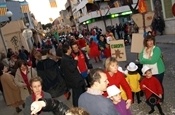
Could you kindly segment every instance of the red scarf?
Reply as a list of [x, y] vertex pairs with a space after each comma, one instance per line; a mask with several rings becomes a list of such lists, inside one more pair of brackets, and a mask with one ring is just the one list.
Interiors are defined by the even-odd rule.
[[[36, 101], [36, 97], [34, 93], [32, 93], [32, 100], [33, 102]], [[44, 98], [44, 92], [42, 90], [41, 94], [41, 98]]]
[[30, 86], [27, 74], [28, 74], [28, 69], [26, 73], [26, 74], [21, 71], [20, 70], [21, 74], [21, 75], [24, 81], [27, 86], [28, 89], [30, 89]]

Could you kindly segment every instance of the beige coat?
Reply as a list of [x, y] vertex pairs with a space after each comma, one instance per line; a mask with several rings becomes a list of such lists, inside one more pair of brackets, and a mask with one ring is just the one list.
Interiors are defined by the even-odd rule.
[[[20, 89], [22, 101], [23, 100], [27, 99], [25, 98], [28, 97], [30, 95], [28, 90], [27, 87], [24, 87], [25, 83], [21, 74], [20, 69], [17, 69], [15, 77], [15, 82]], [[33, 69], [29, 68], [28, 74], [27, 74], [29, 82], [31, 78], [32, 77], [38, 76], [37, 75], [37, 74], [36, 70], [32, 68]], [[30, 71], [32, 70], [32, 72]], [[32, 73], [32, 75], [30, 74]]]
[[6, 102], [7, 105], [14, 106], [16, 107], [23, 103], [21, 98], [20, 91], [18, 87], [15, 83], [14, 80], [14, 76], [10, 75], [12, 74], [7, 73], [3, 73], [2, 77], [1, 75], [0, 78], [2, 84], [4, 95]]

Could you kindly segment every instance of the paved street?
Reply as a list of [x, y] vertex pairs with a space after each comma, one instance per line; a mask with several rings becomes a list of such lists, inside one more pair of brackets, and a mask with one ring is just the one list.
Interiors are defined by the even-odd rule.
[[[175, 56], [175, 35], [167, 35], [165, 36], [159, 36], [156, 38], [157, 44], [161, 49], [163, 53], [166, 69], [164, 80], [165, 97], [165, 101], [162, 105], [163, 110], [166, 115], [175, 115], [175, 73], [174, 69], [175, 67], [175, 60], [174, 62]], [[144, 97], [142, 97], [142, 103], [138, 105], [137, 103], [134, 103], [131, 108], [133, 115], [146, 115], [150, 108], [146, 105], [144, 101]], [[3, 100], [2, 95], [0, 92], [0, 115], [15, 115], [15, 111], [13, 108], [9, 107], [6, 106]], [[132, 53], [130, 53], [130, 46], [128, 46], [126, 47], [127, 55], [127, 62], [121, 62], [119, 63], [123, 68], [128, 62], [135, 61], [137, 55]], [[92, 62], [94, 67], [103, 67], [102, 63], [94, 63], [93, 59]], [[69, 106], [71, 106], [71, 102], [66, 100], [62, 97], [58, 97]], [[158, 115], [157, 108], [153, 115]], [[23, 115], [21, 112], [19, 115]], [[168, 45], [167, 43], [168, 41]]]

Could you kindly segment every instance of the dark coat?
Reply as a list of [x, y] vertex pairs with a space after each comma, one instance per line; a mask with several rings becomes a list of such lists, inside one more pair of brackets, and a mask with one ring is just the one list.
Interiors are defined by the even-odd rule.
[[60, 72], [60, 70], [58, 64], [58, 63], [51, 59], [47, 58], [48, 59], [42, 60], [38, 62], [36, 67], [38, 75], [39, 76], [42, 78], [43, 82], [43, 89], [45, 92], [49, 92], [50, 93], [52, 97], [57, 97], [63, 94], [64, 94], [65, 90], [67, 89], [66, 86], [65, 82]]
[[46, 104], [46, 105], [43, 109], [42, 107], [42, 111], [51, 111], [55, 114], [53, 115], [65, 115], [66, 111], [70, 108], [68, 107], [63, 103], [55, 99], [50, 99], [44, 98], [46, 99], [40, 99], [43, 100]]
[[64, 78], [66, 83], [69, 88], [76, 88], [80, 87], [85, 86], [85, 84], [84, 80], [80, 74], [77, 68], [77, 61], [72, 58], [72, 57], [67, 55], [63, 55], [61, 62], [61, 67], [60, 65], [61, 69], [62, 73], [63, 71]]

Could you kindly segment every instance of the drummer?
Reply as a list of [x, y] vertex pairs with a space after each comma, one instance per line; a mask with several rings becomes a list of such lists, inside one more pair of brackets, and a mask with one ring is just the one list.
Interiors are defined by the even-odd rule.
[[145, 76], [145, 78], [143, 78], [143, 79], [140, 84], [141, 89], [144, 91], [146, 98], [146, 102], [151, 108], [151, 109], [148, 113], [148, 114], [152, 114], [155, 111], [154, 106], [156, 106], [158, 108], [160, 115], [164, 115], [164, 114], [161, 107], [160, 102], [160, 101], [162, 97], [163, 92], [160, 82], [154, 77], [152, 77], [152, 72], [150, 67], [149, 69], [149, 67], [145, 65], [146, 66], [143, 66], [142, 70], [143, 76]]

